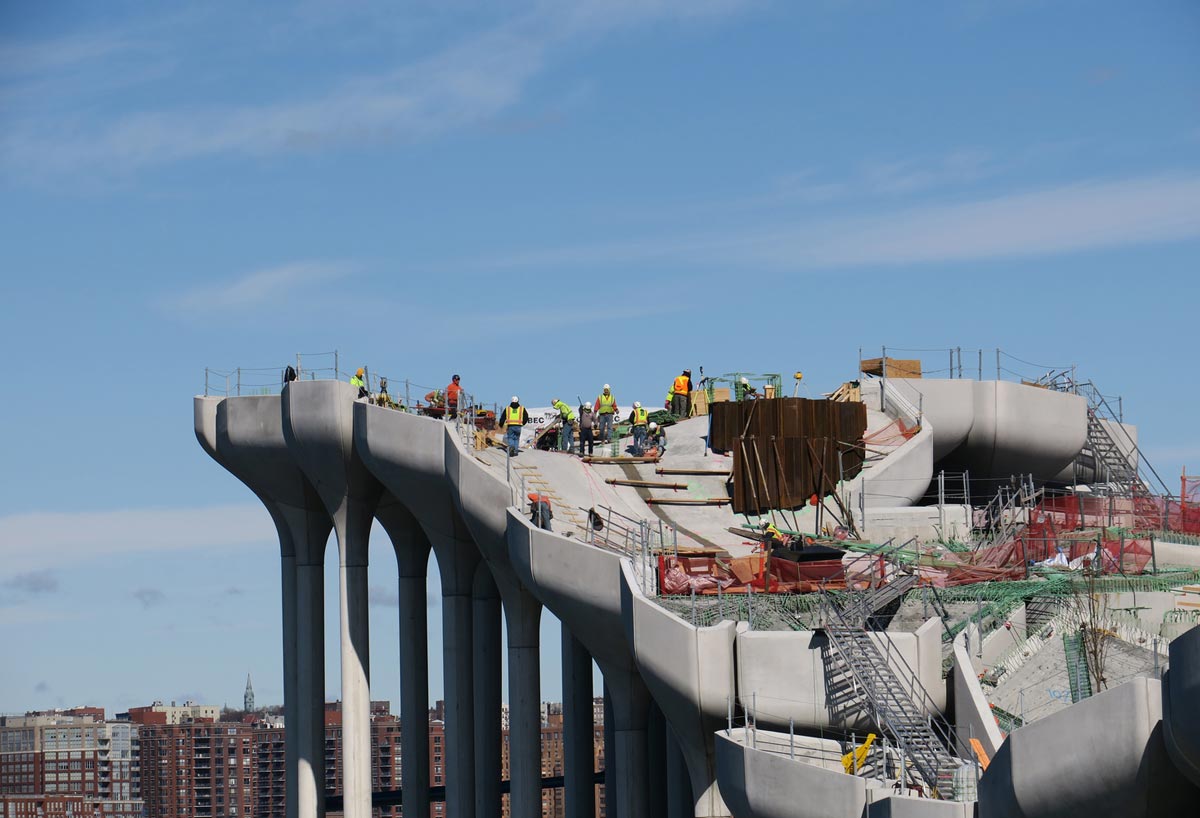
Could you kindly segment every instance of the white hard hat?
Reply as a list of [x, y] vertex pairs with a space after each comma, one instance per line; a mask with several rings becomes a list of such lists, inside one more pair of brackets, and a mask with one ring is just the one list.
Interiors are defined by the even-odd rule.
[[514, 395], [513, 397], [512, 395], [511, 402], [514, 403], [519, 403], [519, 401], [518, 396]]
[[634, 408], [641, 408], [641, 406], [640, 402], [635, 401], [634, 404]]
[[656, 422], [652, 422], [649, 424], [649, 428], [653, 430], [658, 428], [658, 424]]
[[611, 386], [607, 383], [606, 382], [603, 386], [603, 389], [606, 390], [610, 390]]
[[552, 399], [552, 405], [558, 404], [559, 403], [559, 399], [556, 397]]
[[741, 383], [744, 384], [748, 385], [748, 381], [746, 377], [743, 376], [741, 379]]

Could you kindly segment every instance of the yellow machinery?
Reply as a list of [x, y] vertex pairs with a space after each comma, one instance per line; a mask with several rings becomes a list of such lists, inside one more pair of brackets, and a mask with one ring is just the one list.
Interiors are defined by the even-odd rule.
[[850, 752], [844, 755], [842, 759], [844, 770], [847, 774], [856, 774], [858, 770], [862, 768], [866, 760], [870, 747], [876, 738], [876, 734], [870, 732], [863, 743]]

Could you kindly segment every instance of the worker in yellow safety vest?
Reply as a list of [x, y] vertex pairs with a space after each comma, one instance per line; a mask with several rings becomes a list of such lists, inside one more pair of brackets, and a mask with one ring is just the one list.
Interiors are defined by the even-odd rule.
[[768, 552], [776, 548], [784, 547], [784, 538], [779, 529], [770, 522], [763, 522], [761, 526], [762, 536], [763, 550]]
[[592, 409], [597, 416], [597, 434], [600, 441], [607, 441], [611, 436], [613, 428], [613, 421], [619, 410], [616, 401], [609, 384], [605, 383], [602, 392], [597, 398]]
[[357, 397], [361, 398], [367, 396], [368, 392], [364, 380], [365, 370], [363, 367], [359, 367], [356, 371], [355, 375], [350, 379], [350, 385], [358, 388], [358, 392]]
[[628, 420], [632, 427], [633, 435], [633, 452], [635, 456], [642, 456], [645, 450], [648, 422], [648, 412], [639, 402], [635, 402]]
[[670, 411], [675, 415], [681, 418], [688, 417], [690, 410], [690, 394], [692, 389], [691, 374], [690, 369], [684, 369], [681, 374], [674, 379], [671, 391], [671, 404]]
[[506, 444], [510, 456], [516, 456], [519, 452], [521, 432], [523, 427], [529, 420], [528, 412], [520, 403], [518, 397], [513, 395], [510, 404], [503, 410], [503, 420], [506, 436]]
[[552, 407], [559, 413], [560, 425], [559, 447], [561, 451], [565, 451], [569, 453], [573, 452], [573, 425], [575, 418], [574, 411], [563, 401], [555, 397], [552, 402]]

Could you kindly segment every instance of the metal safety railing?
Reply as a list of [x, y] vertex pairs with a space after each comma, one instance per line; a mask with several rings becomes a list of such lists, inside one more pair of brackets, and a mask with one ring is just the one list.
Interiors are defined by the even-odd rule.
[[[808, 711], [821, 703], [814, 700], [766, 695], [758, 690], [727, 697], [727, 722], [723, 734], [746, 747], [835, 772], [884, 783], [892, 781], [894, 787], [909, 796], [953, 798], [958, 801], [976, 800], [980, 765], [967, 758], [953, 758], [936, 790], [923, 788], [919, 782], [924, 780], [917, 761], [906, 746], [890, 731], [862, 732], [843, 726], [808, 726], [799, 734], [794, 717], [787, 714], [799, 708]], [[966, 740], [952, 739], [973, 756], [970, 744], [974, 729], [968, 726], [963, 731], [948, 722], [944, 727], [950, 737], [966, 732]], [[760, 721], [774, 727], [760, 730]], [[837, 724], [836, 714], [830, 712], [832, 723]]]
[[287, 367], [292, 367], [297, 379], [310, 380], [339, 380], [342, 374], [339, 369], [339, 353], [335, 350], [330, 352], [314, 353], [297, 353], [294, 362], [289, 361], [279, 366], [269, 367], [237, 367], [227, 370], [206, 367], [204, 371], [204, 395], [224, 397], [273, 394], [285, 384]]
[[[942, 798], [965, 800], [958, 779], [958, 768], [970, 765], [970, 747], [952, 729], [933, 715], [941, 712], [886, 630], [870, 631], [864, 629], [857, 616], [848, 615], [842, 604], [830, 595], [824, 594], [827, 605], [825, 632], [830, 642], [830, 662], [825, 673], [846, 676], [852, 684], [854, 696], [880, 729], [890, 734], [913, 764], [926, 784]], [[978, 768], [973, 777], [978, 780]]]

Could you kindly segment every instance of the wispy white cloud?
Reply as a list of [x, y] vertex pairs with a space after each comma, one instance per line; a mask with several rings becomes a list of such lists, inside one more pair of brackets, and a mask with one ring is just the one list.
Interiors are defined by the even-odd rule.
[[782, 272], [849, 267], [973, 261], [1011, 257], [1049, 255], [1200, 237], [1200, 175], [1192, 171], [1115, 180], [1091, 181], [977, 199], [905, 207], [833, 219], [793, 218], [750, 228], [713, 229], [702, 233], [633, 236], [597, 243], [538, 249], [489, 258], [488, 266], [493, 269], [566, 268], [646, 262], [683, 263], [703, 267], [735, 265]]
[[35, 42], [0, 42], [0, 80], [78, 67], [83, 64], [108, 57], [133, 47], [133, 42], [123, 33], [94, 33], [90, 34], [66, 36], [51, 41]]
[[275, 303], [320, 285], [350, 275], [354, 269], [352, 264], [344, 262], [304, 261], [256, 270], [235, 279], [216, 281], [163, 298], [160, 304], [168, 309], [190, 312], [230, 311], [251, 309]]
[[268, 514], [259, 505], [229, 505], [199, 508], [133, 509], [102, 512], [33, 512], [0, 517], [0, 577], [9, 578], [25, 573], [75, 565], [124, 554], [206, 548], [215, 549], [273, 542], [277, 536]]
[[181, 105], [126, 114], [110, 120], [67, 129], [61, 119], [19, 123], [0, 136], [0, 159], [25, 172], [62, 173], [85, 167], [113, 172], [219, 155], [261, 156], [284, 151], [319, 149], [339, 145], [419, 140], [488, 119], [519, 101], [529, 81], [543, 71], [551, 55], [620, 29], [662, 21], [718, 18], [745, 5], [745, 0], [617, 0], [590, 0], [569, 4], [539, 3], [487, 30], [473, 34], [429, 56], [374, 74], [343, 79], [311, 94], [259, 104]]

